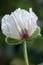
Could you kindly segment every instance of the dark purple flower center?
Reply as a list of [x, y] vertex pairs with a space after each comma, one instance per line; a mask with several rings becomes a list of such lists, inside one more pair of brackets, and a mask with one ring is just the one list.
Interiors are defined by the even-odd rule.
[[28, 34], [24, 33], [21, 37], [23, 38], [21, 39], [24, 39], [28, 37]]
[[28, 32], [25, 28], [23, 32], [23, 29], [22, 32], [21, 39], [24, 39], [28, 37]]

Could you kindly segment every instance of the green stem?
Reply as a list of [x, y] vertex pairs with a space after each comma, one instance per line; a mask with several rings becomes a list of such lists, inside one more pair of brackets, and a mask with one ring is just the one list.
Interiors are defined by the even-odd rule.
[[29, 63], [27, 53], [27, 49], [26, 42], [24, 40], [24, 45], [23, 46], [24, 50], [24, 54], [25, 64], [28, 65], [29, 65]]

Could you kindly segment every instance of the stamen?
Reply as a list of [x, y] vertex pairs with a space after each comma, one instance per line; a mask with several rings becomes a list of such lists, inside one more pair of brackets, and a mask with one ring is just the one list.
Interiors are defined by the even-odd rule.
[[[23, 31], [22, 29], [21, 39], [24, 39], [28, 37], [28, 32], [25, 28]], [[25, 31], [25, 32], [24, 33], [24, 31]]]

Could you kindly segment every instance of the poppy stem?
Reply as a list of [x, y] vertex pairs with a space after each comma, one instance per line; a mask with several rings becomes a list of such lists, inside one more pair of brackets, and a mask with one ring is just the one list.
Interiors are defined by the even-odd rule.
[[27, 52], [27, 48], [25, 40], [23, 45], [25, 46], [23, 46], [24, 50], [24, 53], [25, 65], [29, 65], [28, 57]]

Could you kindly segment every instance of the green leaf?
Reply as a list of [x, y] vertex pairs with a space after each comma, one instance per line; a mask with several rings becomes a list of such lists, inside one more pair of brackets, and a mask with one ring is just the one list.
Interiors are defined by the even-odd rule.
[[29, 44], [26, 45], [30, 46], [33, 50], [35, 50], [39, 52], [43, 51], [43, 36], [39, 36], [41, 37], [38, 37], [30, 41], [31, 42], [25, 41]]
[[10, 45], [17, 45], [22, 43], [23, 41], [24, 40], [19, 40], [11, 38], [5, 38], [6, 43]]
[[37, 50], [38, 51], [42, 51], [43, 49], [43, 37], [41, 35], [41, 37], [34, 40], [32, 46], [32, 48]]
[[38, 27], [33, 34], [31, 34], [33, 35], [27, 38], [26, 37], [26, 41], [30, 42], [31, 41], [34, 39], [38, 38], [36, 37], [41, 37], [40, 30]]

